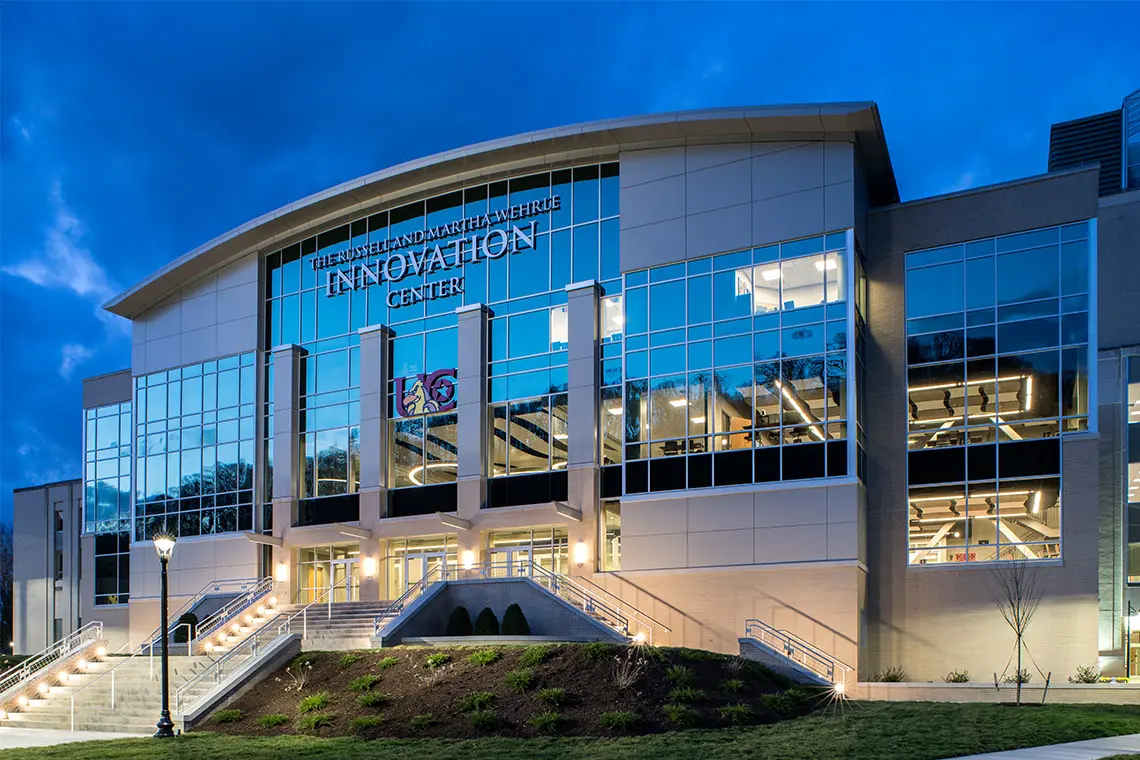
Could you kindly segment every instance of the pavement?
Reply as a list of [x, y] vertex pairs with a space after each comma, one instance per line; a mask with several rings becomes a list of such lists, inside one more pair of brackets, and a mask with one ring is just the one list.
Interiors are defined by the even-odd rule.
[[1140, 754], [1140, 733], [1099, 739], [975, 755], [953, 759], [956, 760], [1095, 760], [1120, 754]]
[[89, 731], [71, 731], [36, 729], [30, 729], [0, 726], [0, 750], [49, 746], [74, 742], [127, 738], [138, 738], [147, 734], [137, 734]]

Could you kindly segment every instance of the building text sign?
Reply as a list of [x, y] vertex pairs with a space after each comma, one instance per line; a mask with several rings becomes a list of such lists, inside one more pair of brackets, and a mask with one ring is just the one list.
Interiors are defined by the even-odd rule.
[[[425, 277], [423, 284], [402, 288], [391, 288], [387, 298], [388, 306], [394, 308], [464, 293], [462, 266], [534, 248], [538, 221], [525, 219], [561, 208], [560, 196], [555, 195], [544, 199], [526, 202], [485, 214], [465, 218], [427, 230], [422, 230], [338, 252], [315, 257], [312, 261], [313, 270], [326, 269], [325, 296], [331, 297], [385, 282], [397, 283], [408, 276]], [[428, 276], [456, 270], [455, 275], [427, 281]], [[460, 236], [441, 245], [432, 241], [450, 238]], [[405, 252], [400, 250], [410, 246], [414, 249]]]

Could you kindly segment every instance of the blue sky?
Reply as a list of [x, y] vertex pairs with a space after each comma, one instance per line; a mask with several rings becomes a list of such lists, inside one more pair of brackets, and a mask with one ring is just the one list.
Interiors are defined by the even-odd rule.
[[1112, 109], [1140, 83], [1140, 64], [1123, 31], [1140, 25], [1140, 4], [892, 4], [700, 5], [534, 4], [7, 3], [0, 12], [0, 517], [10, 520], [12, 488], [81, 475], [81, 378], [128, 367], [131, 342], [126, 324], [102, 312], [99, 304], [183, 253], [234, 226], [305, 195], [405, 160], [491, 138], [592, 119], [656, 111], [728, 105], [871, 99], [878, 103], [903, 199], [991, 184], [1045, 170], [1050, 123]]

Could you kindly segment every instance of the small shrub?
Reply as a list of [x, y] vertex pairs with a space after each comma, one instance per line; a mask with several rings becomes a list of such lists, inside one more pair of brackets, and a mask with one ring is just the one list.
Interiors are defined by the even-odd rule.
[[529, 722], [531, 726], [540, 732], [550, 734], [556, 734], [564, 723], [564, 717], [559, 713], [555, 711], [548, 711], [539, 714], [532, 718]]
[[627, 731], [633, 729], [637, 724], [639, 719], [637, 714], [631, 711], [609, 711], [601, 714], [599, 718], [599, 723], [604, 727], [613, 730], [618, 730]]
[[473, 630], [470, 616], [465, 606], [457, 606], [450, 615], [446, 624], [445, 631], [445, 635], [451, 637], [464, 637], [472, 635]]
[[506, 674], [506, 682], [512, 688], [519, 691], [525, 691], [529, 689], [533, 686], [535, 679], [533, 670], [529, 668], [523, 668], [511, 671]]
[[1028, 684], [1032, 678], [1030, 671], [1024, 668], [1018, 673], [1012, 673], [1006, 676], [1002, 680], [1002, 682], [1008, 684], [1016, 684], [1020, 682], [1022, 684]]
[[[287, 693], [294, 691], [298, 693], [302, 692], [308, 683], [312, 673], [312, 665], [311, 661], [307, 661], [297, 665], [292, 664], [285, 669], [286, 675], [291, 681], [283, 687], [283, 691]], [[282, 683], [282, 679], [278, 677], [274, 679], [278, 683]]]
[[437, 654], [428, 655], [425, 659], [425, 667], [432, 669], [436, 669], [447, 663], [452, 659], [450, 654], [444, 653], [435, 653]]
[[505, 610], [502, 623], [501, 632], [503, 636], [529, 636], [531, 633], [529, 624], [522, 612], [518, 604], [513, 603]]
[[524, 650], [519, 659], [519, 663], [525, 667], [534, 667], [540, 664], [549, 658], [553, 653], [554, 647], [549, 645], [533, 645]]
[[666, 652], [660, 647], [655, 647], [644, 644], [634, 644], [641, 652], [642, 656], [649, 660], [660, 662], [666, 661]]
[[494, 649], [483, 649], [473, 653], [466, 658], [468, 663], [475, 666], [485, 666], [491, 664], [499, 659], [500, 655], [499, 651]]
[[474, 629], [474, 634], [478, 636], [498, 636], [500, 632], [499, 622], [495, 614], [489, 607], [485, 607], [479, 614], [475, 622]]
[[591, 642], [579, 646], [579, 650], [587, 660], [596, 661], [603, 660], [616, 654], [617, 647], [605, 642]]
[[495, 729], [498, 724], [498, 717], [493, 710], [487, 709], [485, 710], [477, 710], [469, 714], [469, 721], [472, 727], [480, 731], [490, 731]]
[[423, 731], [435, 724], [435, 720], [432, 714], [428, 713], [413, 716], [409, 721], [409, 729], [415, 732]]
[[261, 728], [269, 729], [277, 727], [289, 722], [289, 716], [282, 714], [268, 714], [258, 719], [257, 723]]
[[738, 678], [731, 678], [729, 679], [725, 679], [718, 683], [718, 688], [722, 691], [728, 693], [738, 693], [744, 689], [744, 681]]
[[243, 718], [243, 712], [239, 709], [223, 709], [216, 712], [213, 717], [213, 722], [223, 724], [239, 721]]
[[665, 672], [666, 679], [673, 685], [677, 687], [681, 687], [691, 685], [693, 681], [693, 673], [688, 667], [681, 665], [674, 665], [667, 668]]
[[686, 686], [672, 689], [668, 694], [667, 698], [670, 703], [691, 703], [699, 701], [704, 698], [704, 694], [701, 690]]
[[310, 652], [300, 654], [293, 659], [289, 667], [294, 669], [302, 667], [310, 666], [317, 660], [317, 654]]
[[366, 674], [352, 680], [348, 685], [348, 690], [356, 692], [371, 691], [383, 678], [377, 674]]
[[350, 652], [343, 655], [338, 659], [337, 664], [339, 669], [344, 670], [350, 667], [363, 659], [364, 655], [358, 652]]
[[670, 726], [676, 728], [683, 728], [692, 726], [696, 721], [697, 715], [695, 711], [685, 705], [671, 704], [667, 704], [662, 707], [666, 723]]
[[297, 721], [297, 730], [305, 732], [313, 732], [321, 728], [328, 727], [334, 723], [336, 715], [325, 713], [312, 712], [305, 715], [300, 716]]
[[960, 671], [952, 670], [942, 679], [947, 683], [968, 683], [970, 678], [967, 670]]
[[360, 695], [357, 699], [357, 704], [362, 708], [373, 708], [382, 707], [392, 700], [388, 694], [380, 692], [371, 692], [371, 691]]
[[732, 725], [745, 725], [751, 722], [753, 713], [752, 708], [745, 704], [729, 704], [721, 707], [718, 712], [721, 719]]
[[301, 699], [298, 705], [298, 711], [301, 713], [310, 713], [324, 708], [330, 705], [332, 701], [331, 695], [327, 692], [320, 692]]
[[1101, 678], [1100, 671], [1095, 667], [1091, 666], [1078, 666], [1076, 670], [1076, 675], [1068, 677], [1068, 682], [1073, 683], [1083, 684], [1098, 683]]
[[766, 680], [780, 689], [792, 688], [795, 684], [791, 679], [772, 670], [763, 664], [744, 658], [739, 658], [729, 665], [739, 664], [738, 674], [749, 680]]
[[461, 700], [458, 706], [460, 711], [466, 713], [489, 709], [496, 698], [492, 692], [473, 692]]
[[766, 708], [775, 713], [782, 716], [790, 716], [796, 713], [798, 706], [795, 696], [787, 691], [782, 692], [765, 694], [760, 697], [760, 701]]
[[399, 658], [392, 656], [386, 656], [379, 661], [376, 665], [377, 668], [381, 670], [387, 669], [393, 667], [399, 663]]
[[553, 707], [561, 707], [569, 704], [571, 700], [571, 695], [563, 688], [555, 687], [538, 690], [535, 695], [536, 699]]
[[888, 683], [902, 682], [906, 682], [910, 680], [909, 673], [899, 666], [892, 666], [883, 671], [877, 673], [872, 677], [872, 681]]
[[364, 716], [354, 718], [351, 722], [351, 726], [355, 731], [360, 732], [377, 727], [383, 723], [384, 717], [380, 715]]
[[643, 647], [627, 647], [624, 653], [615, 656], [612, 673], [615, 688], [621, 691], [628, 690], [637, 682], [647, 666], [647, 662], [642, 653]]

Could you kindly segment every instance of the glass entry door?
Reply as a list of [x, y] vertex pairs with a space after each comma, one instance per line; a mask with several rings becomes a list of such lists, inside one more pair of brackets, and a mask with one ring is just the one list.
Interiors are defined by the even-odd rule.
[[332, 602], [358, 601], [359, 587], [359, 543], [345, 545], [306, 547], [298, 550], [299, 583], [297, 598], [298, 603], [307, 604], [318, 600], [328, 601], [328, 590], [332, 587]]
[[530, 546], [491, 550], [491, 556], [492, 574], [497, 577], [512, 577], [527, 576], [531, 574], [530, 566], [532, 555], [532, 551]]
[[447, 561], [446, 554], [442, 552], [434, 553], [415, 554], [407, 555], [404, 560], [406, 581], [404, 585], [404, 590], [417, 583], [431, 573], [431, 581], [442, 580], [442, 568]]
[[359, 601], [359, 559], [341, 559], [331, 561], [332, 597], [334, 603], [340, 602]]

